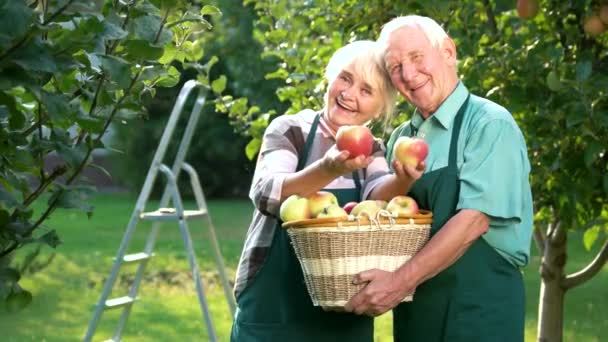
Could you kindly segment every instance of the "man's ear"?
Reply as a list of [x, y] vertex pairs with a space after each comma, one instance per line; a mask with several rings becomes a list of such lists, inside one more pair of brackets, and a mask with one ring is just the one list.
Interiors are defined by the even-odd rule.
[[448, 63], [452, 65], [452, 64], [455, 65], [457, 60], [456, 48], [455, 44], [451, 38], [447, 37], [443, 39], [441, 46], [441, 52], [443, 56]]

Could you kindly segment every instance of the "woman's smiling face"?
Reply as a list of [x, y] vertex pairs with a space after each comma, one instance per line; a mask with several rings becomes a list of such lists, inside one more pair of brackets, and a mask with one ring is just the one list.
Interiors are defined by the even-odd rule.
[[379, 115], [384, 108], [383, 97], [380, 90], [369, 82], [350, 65], [343, 69], [329, 86], [327, 97], [327, 104], [326, 108], [325, 119], [329, 126], [335, 131], [341, 126], [348, 125], [362, 125], [366, 123]]

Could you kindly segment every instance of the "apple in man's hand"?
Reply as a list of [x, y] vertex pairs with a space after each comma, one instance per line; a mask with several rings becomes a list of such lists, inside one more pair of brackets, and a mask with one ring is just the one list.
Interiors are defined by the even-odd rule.
[[395, 144], [393, 155], [393, 159], [395, 159], [404, 165], [408, 165], [412, 167], [417, 167], [419, 163], [425, 160], [428, 154], [428, 145], [425, 141], [421, 139], [404, 136], [399, 138], [398, 138]]
[[419, 209], [418, 205], [414, 199], [408, 196], [401, 195], [395, 197], [388, 202], [386, 209], [388, 211], [395, 216], [404, 215], [410, 215], [418, 213]]
[[324, 209], [332, 205], [338, 205], [338, 201], [336, 197], [333, 193], [325, 191], [317, 191], [316, 193], [308, 197], [308, 201], [310, 210], [310, 214], [313, 218], [318, 216]]
[[292, 195], [282, 202], [280, 209], [280, 219], [284, 222], [298, 220], [308, 219], [312, 217], [310, 212], [309, 203], [307, 198], [296, 195]]
[[360, 155], [364, 155], [366, 157], [371, 155], [374, 141], [371, 131], [366, 126], [341, 126], [338, 130], [336, 136], [336, 145], [338, 150], [342, 151], [347, 150], [350, 154], [350, 158], [354, 158]]

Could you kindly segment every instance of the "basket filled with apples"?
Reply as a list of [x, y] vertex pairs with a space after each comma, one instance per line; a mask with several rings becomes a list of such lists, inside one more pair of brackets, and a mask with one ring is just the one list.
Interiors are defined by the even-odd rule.
[[[322, 307], [326, 310], [341, 310], [351, 297], [357, 293], [365, 284], [355, 285], [351, 282], [354, 275], [365, 270], [374, 269], [393, 271], [402, 265], [423, 247], [429, 238], [432, 221], [432, 213], [418, 208], [416, 201], [408, 196], [397, 196], [389, 201], [369, 200], [348, 203], [340, 207], [337, 199], [331, 192], [319, 191], [308, 197], [292, 195], [281, 204], [280, 215], [284, 227], [287, 231], [303, 272], [308, 291], [314, 305]], [[411, 294], [402, 301], [413, 300]]]

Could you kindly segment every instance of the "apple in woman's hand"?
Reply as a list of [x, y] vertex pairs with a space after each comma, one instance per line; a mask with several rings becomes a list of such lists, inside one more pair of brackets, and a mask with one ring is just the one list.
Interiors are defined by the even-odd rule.
[[337, 149], [341, 151], [345, 150], [349, 151], [351, 159], [360, 155], [369, 156], [371, 155], [374, 141], [371, 131], [366, 126], [341, 126], [338, 130], [336, 136], [336, 143]]

